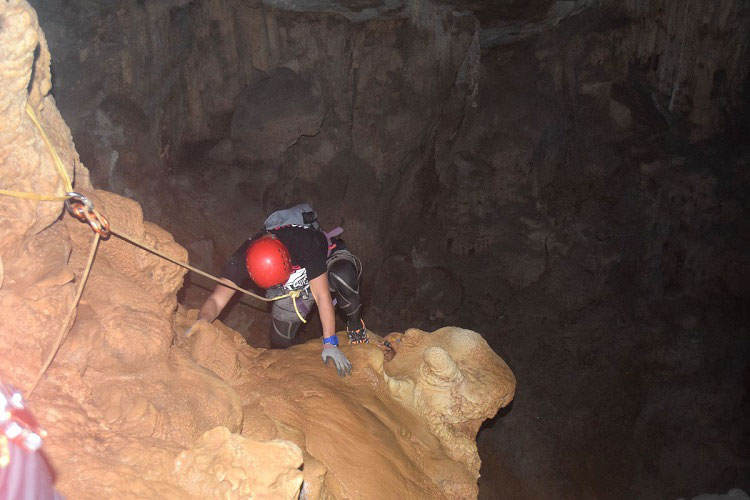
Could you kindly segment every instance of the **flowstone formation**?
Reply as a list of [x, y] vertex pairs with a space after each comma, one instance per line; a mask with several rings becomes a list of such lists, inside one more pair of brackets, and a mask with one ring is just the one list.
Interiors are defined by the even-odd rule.
[[[260, 441], [279, 439], [294, 442], [304, 451], [304, 498], [414, 498], [476, 498], [480, 460], [476, 448], [475, 438], [480, 424], [510, 402], [514, 394], [515, 378], [507, 366], [477, 333], [449, 326], [430, 334], [416, 329], [390, 336], [397, 354], [389, 362], [375, 343], [342, 348], [354, 365], [354, 376], [343, 379], [321, 366], [318, 343], [313, 341], [285, 351], [252, 349], [239, 334], [218, 323], [203, 327], [188, 339], [177, 340], [201, 366], [218, 374], [233, 387], [243, 400], [244, 416], [243, 436]], [[195, 310], [178, 314], [177, 324], [184, 328], [197, 316]]]
[[[388, 362], [376, 344], [342, 348], [355, 365], [354, 376], [342, 380], [321, 363], [317, 342], [282, 351], [254, 349], [237, 333], [219, 324], [204, 326], [187, 339], [183, 332], [197, 312], [177, 308], [176, 295], [185, 271], [113, 235], [101, 242], [72, 325], [66, 329], [63, 345], [30, 398], [31, 407], [49, 433], [44, 449], [56, 476], [56, 486], [67, 498], [329, 498], [476, 498], [479, 461], [474, 441], [479, 425], [512, 399], [516, 383], [512, 372], [477, 333], [450, 327], [431, 334], [411, 329], [397, 342]], [[55, 149], [78, 189], [109, 219], [114, 229], [181, 261], [187, 254], [164, 229], [144, 221], [140, 205], [126, 198], [91, 187], [87, 170], [79, 161], [69, 131], [57, 110], [50, 91], [49, 53], [34, 12], [23, 0], [0, 3], [0, 188], [58, 196], [65, 193], [50, 153]], [[37, 202], [0, 195], [3, 222], [0, 237], [0, 376], [28, 393], [63, 324], [86, 267], [92, 229], [64, 213], [62, 202]], [[27, 103], [37, 115], [51, 142], [48, 148], [26, 114]]]

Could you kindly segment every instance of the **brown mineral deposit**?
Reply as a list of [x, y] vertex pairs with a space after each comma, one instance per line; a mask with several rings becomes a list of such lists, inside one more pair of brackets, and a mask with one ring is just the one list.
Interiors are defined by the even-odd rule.
[[[244, 403], [246, 419], [242, 434], [255, 439], [280, 438], [294, 442], [322, 466], [314, 475], [305, 467], [304, 472], [308, 498], [414, 498], [476, 498], [479, 463], [475, 440], [479, 425], [512, 399], [516, 382], [512, 372], [476, 332], [450, 327], [429, 333], [414, 329], [405, 332], [394, 360], [386, 364], [383, 352], [374, 344], [341, 347], [355, 367], [352, 377], [341, 378], [321, 364], [318, 343], [314, 341], [283, 351], [241, 348], [242, 337], [218, 323], [202, 328], [187, 341], [193, 357], [207, 368], [221, 370], [234, 365], [234, 371], [224, 373]], [[248, 425], [249, 415], [258, 425]], [[191, 321], [178, 318], [185, 326]]]

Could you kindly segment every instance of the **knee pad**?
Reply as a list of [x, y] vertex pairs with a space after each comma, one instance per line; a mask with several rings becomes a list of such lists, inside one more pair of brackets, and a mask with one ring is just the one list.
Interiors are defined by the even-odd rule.
[[331, 264], [328, 274], [329, 280], [331, 287], [335, 293], [339, 307], [343, 310], [347, 317], [348, 322], [352, 322], [357, 325], [359, 321], [359, 311], [361, 307], [361, 302], [359, 292], [359, 286], [358, 273], [354, 264], [346, 260], [339, 260]]
[[334, 291], [345, 296], [359, 293], [359, 282], [357, 269], [353, 263], [347, 260], [338, 260], [332, 263], [328, 271], [329, 282]]

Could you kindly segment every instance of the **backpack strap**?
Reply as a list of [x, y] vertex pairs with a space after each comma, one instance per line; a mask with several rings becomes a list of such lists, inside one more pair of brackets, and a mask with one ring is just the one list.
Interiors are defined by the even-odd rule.
[[343, 227], [337, 227], [329, 231], [322, 231], [326, 238], [328, 246], [328, 251], [327, 256], [330, 256], [332, 252], [335, 248], [336, 244], [332, 242], [332, 238], [339, 236], [343, 233]]

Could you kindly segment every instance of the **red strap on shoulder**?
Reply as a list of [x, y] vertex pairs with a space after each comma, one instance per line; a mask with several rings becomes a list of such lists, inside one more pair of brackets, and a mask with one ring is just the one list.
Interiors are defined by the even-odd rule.
[[343, 232], [343, 228], [339, 226], [327, 232], [326, 231], [322, 231], [326, 238], [328, 246], [328, 251], [327, 256], [330, 256], [332, 252], [335, 248], [336, 244], [332, 243], [332, 238], [341, 235]]

